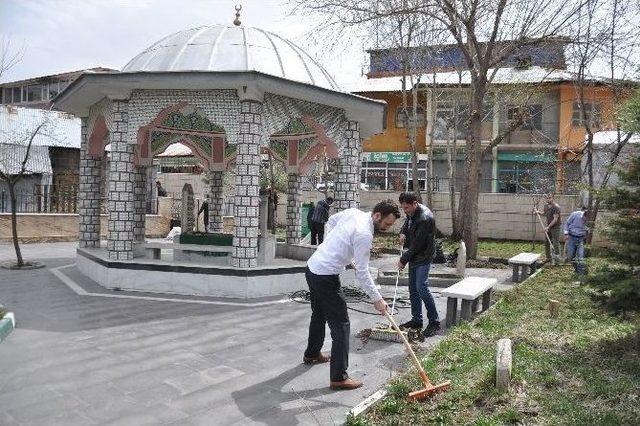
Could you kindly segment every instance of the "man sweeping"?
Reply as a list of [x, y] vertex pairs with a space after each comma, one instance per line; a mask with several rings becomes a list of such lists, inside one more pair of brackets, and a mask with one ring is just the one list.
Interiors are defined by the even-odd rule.
[[[383, 314], [388, 306], [377, 289], [369, 270], [369, 257], [375, 231], [384, 231], [390, 228], [400, 216], [398, 207], [392, 200], [377, 203], [371, 213], [361, 211], [355, 208], [347, 209], [328, 218], [328, 232], [326, 238], [307, 262], [306, 279], [309, 288], [312, 313], [309, 328], [308, 345], [304, 353], [303, 360], [304, 364], [313, 364], [330, 362], [330, 388], [336, 390], [348, 390], [362, 387], [362, 382], [351, 378], [347, 375], [349, 346], [350, 325], [346, 302], [341, 290], [339, 275], [344, 270], [346, 265], [354, 264], [357, 281], [371, 299], [376, 310]], [[331, 357], [320, 353], [325, 337], [325, 324], [329, 325], [332, 340]]]
[[575, 272], [579, 275], [584, 275], [585, 271], [584, 258], [584, 240], [588, 231], [586, 224], [590, 217], [590, 211], [585, 207], [582, 208], [571, 213], [567, 219], [564, 226], [564, 233], [567, 239], [567, 258], [572, 262]]
[[400, 232], [400, 240], [406, 250], [398, 262], [398, 268], [403, 269], [409, 263], [409, 288], [412, 318], [400, 326], [406, 328], [416, 328], [421, 329], [423, 325], [422, 304], [424, 303], [427, 313], [428, 324], [422, 333], [424, 337], [432, 337], [440, 328], [440, 322], [434, 299], [429, 290], [428, 283], [428, 277], [432, 260], [435, 252], [435, 221], [432, 212], [425, 206], [419, 203], [415, 194], [406, 192], [400, 195], [399, 201], [406, 216], [405, 222]]
[[548, 193], [544, 197], [546, 202], [542, 212], [535, 208], [534, 213], [540, 215], [544, 215], [546, 219], [547, 225], [544, 229], [546, 235], [545, 242], [545, 249], [547, 261], [551, 262], [552, 265], [559, 265], [561, 257], [559, 240], [561, 228], [561, 210], [559, 205], [554, 200], [554, 193]]

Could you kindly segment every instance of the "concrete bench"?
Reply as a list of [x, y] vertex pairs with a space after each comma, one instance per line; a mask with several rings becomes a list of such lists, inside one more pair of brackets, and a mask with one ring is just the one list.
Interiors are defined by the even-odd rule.
[[184, 251], [207, 253], [232, 253], [233, 247], [231, 246], [213, 246], [194, 244], [166, 243], [145, 243], [144, 248], [150, 258], [159, 259], [161, 258], [161, 249], [167, 249], [176, 250], [181, 252]]
[[495, 278], [468, 277], [443, 290], [441, 294], [447, 297], [447, 306], [446, 323], [447, 327], [456, 325], [458, 321], [457, 317], [458, 299], [462, 299], [461, 310], [461, 319], [468, 321], [471, 320], [472, 315], [476, 310], [480, 296], [482, 296], [482, 311], [488, 309], [490, 302], [492, 289], [496, 286], [497, 282]]
[[508, 261], [509, 265], [513, 266], [512, 282], [516, 283], [520, 283], [535, 271], [537, 262], [540, 259], [541, 255], [536, 253], [528, 253], [524, 252], [512, 257]]

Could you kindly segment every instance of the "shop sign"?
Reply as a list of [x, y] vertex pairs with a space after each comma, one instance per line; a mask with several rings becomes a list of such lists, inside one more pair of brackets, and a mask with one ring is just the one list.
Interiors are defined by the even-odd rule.
[[364, 157], [364, 161], [373, 162], [399, 163], [407, 163], [411, 162], [411, 152], [367, 152]]

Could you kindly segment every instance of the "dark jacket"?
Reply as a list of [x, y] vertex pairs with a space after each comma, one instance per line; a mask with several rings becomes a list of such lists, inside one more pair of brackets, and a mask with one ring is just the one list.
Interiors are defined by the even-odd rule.
[[209, 206], [208, 201], [204, 200], [199, 210], [198, 211], [198, 215], [200, 215], [203, 211], [204, 213], [204, 222], [208, 222], [209, 216]]
[[315, 206], [313, 215], [312, 216], [312, 220], [317, 223], [327, 223], [329, 216], [329, 212], [330, 204], [325, 200], [320, 200]]
[[413, 267], [432, 262], [435, 251], [435, 220], [431, 211], [427, 209], [426, 211], [419, 205], [411, 218], [407, 218], [400, 232], [406, 236], [404, 247], [408, 249], [401, 257], [401, 262], [406, 265], [408, 262]]
[[309, 225], [312, 221], [313, 216], [315, 208], [315, 206], [312, 202], [309, 206], [309, 208], [307, 214], [307, 222]]

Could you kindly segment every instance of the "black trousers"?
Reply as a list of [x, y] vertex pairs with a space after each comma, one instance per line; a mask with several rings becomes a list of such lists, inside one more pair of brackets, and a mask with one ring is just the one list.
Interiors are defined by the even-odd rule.
[[304, 354], [305, 358], [318, 356], [323, 345], [325, 337], [325, 324], [329, 325], [332, 342], [330, 366], [330, 381], [341, 381], [347, 379], [350, 327], [346, 301], [341, 291], [339, 275], [316, 275], [307, 268], [305, 273], [310, 292], [311, 306], [312, 313], [309, 328], [308, 346]]
[[324, 234], [325, 224], [320, 222], [310, 221], [311, 239], [311, 245], [317, 245], [322, 243], [324, 238]]

